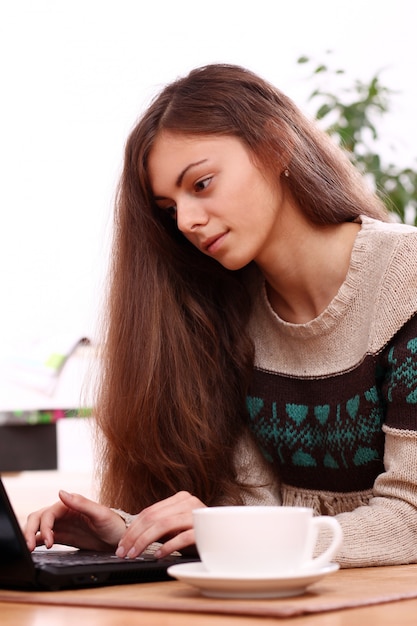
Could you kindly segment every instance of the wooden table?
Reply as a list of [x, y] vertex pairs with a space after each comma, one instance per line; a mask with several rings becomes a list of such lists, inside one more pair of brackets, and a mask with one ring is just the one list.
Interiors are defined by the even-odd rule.
[[74, 626], [78, 624], [88, 624], [88, 626], [135, 626], [142, 624], [149, 626], [268, 626], [273, 624], [277, 626], [356, 626], [364, 624], [368, 626], [415, 626], [417, 622], [417, 599], [415, 599], [339, 611], [335, 611], [300, 617], [282, 618], [252, 617], [173, 612], [62, 606], [47, 606], [38, 604], [0, 603], [0, 618], [2, 626]]

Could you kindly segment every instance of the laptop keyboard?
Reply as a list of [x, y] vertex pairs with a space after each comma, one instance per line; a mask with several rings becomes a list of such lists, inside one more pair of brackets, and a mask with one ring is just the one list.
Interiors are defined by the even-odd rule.
[[32, 552], [32, 558], [35, 564], [39, 566], [45, 565], [62, 566], [73, 566], [90, 564], [97, 565], [113, 563], [134, 562], [156, 561], [157, 559], [152, 554], [146, 554], [140, 555], [134, 559], [122, 559], [113, 554], [78, 550], [72, 551], [46, 551], [42, 550]]

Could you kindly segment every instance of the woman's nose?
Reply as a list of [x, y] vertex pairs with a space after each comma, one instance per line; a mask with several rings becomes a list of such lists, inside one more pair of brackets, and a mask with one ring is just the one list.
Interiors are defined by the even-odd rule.
[[194, 232], [198, 227], [206, 224], [208, 220], [208, 216], [201, 203], [201, 201], [194, 199], [187, 198], [178, 202], [176, 207], [177, 213], [177, 225], [179, 230], [184, 233], [190, 232]]

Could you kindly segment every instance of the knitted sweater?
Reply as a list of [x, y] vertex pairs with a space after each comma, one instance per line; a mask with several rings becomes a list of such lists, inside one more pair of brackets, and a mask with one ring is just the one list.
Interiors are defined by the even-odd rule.
[[247, 460], [257, 452], [248, 448], [240, 456], [241, 469], [254, 483], [260, 475], [266, 486], [258, 501], [313, 507], [318, 514], [336, 515], [344, 531], [344, 544], [336, 559], [345, 567], [404, 564], [417, 561], [417, 228], [397, 224], [387, 224], [363, 217], [361, 229], [356, 238], [347, 275], [337, 295], [320, 316], [305, 324], [291, 324], [280, 319], [269, 306], [263, 281], [259, 285], [250, 328], [255, 344], [255, 370], [247, 402], [252, 433], [267, 462]]

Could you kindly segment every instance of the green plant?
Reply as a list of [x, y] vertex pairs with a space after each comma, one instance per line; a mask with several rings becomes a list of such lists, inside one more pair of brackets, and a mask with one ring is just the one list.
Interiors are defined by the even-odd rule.
[[389, 111], [390, 100], [394, 92], [381, 83], [379, 73], [375, 74], [368, 83], [357, 79], [347, 87], [337, 89], [339, 96], [335, 92], [346, 72], [342, 69], [333, 69], [323, 63], [317, 64], [306, 56], [298, 58], [298, 64], [307, 64], [310, 68], [310, 78], [317, 82], [324, 77], [327, 81], [332, 80], [331, 91], [324, 86], [315, 87], [309, 97], [309, 101], [318, 101], [318, 107], [314, 114], [327, 132], [347, 150], [352, 161], [369, 179], [389, 210], [397, 215], [401, 221], [417, 224], [417, 168], [408, 167], [402, 168], [390, 162], [386, 164], [380, 153], [380, 136], [377, 126], [377, 120]]

